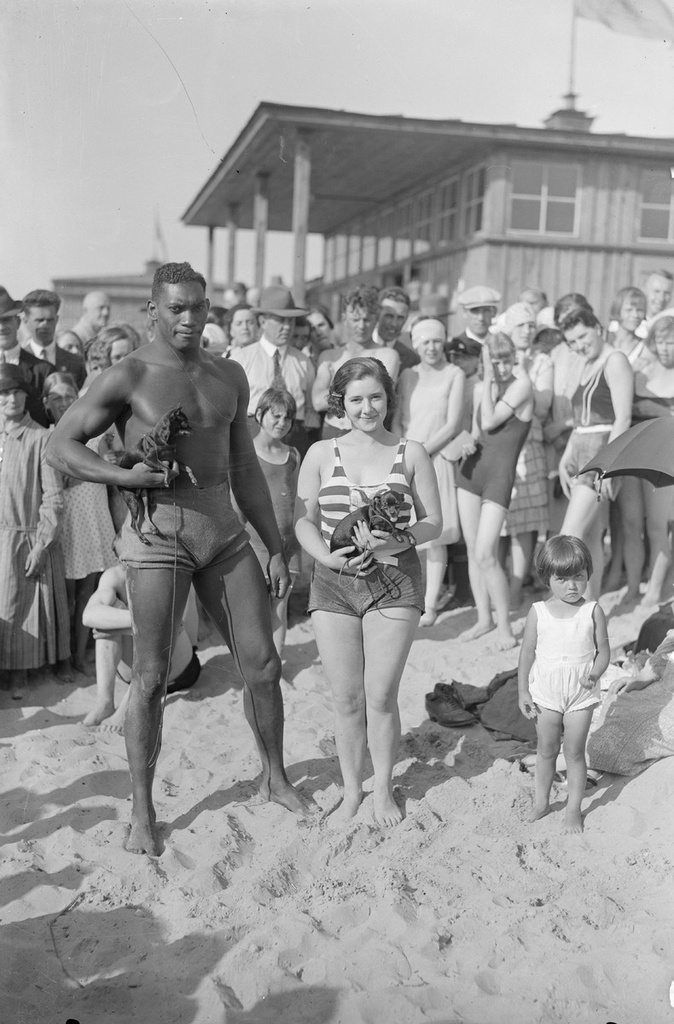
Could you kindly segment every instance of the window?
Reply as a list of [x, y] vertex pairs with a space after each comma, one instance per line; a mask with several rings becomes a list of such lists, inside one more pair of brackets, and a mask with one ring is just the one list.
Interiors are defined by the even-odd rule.
[[359, 274], [361, 267], [361, 235], [357, 231], [358, 225], [354, 225], [349, 236], [347, 264], [347, 270], [348, 276], [353, 276]]
[[376, 249], [377, 241], [376, 218], [371, 217], [365, 220], [363, 228], [362, 250], [361, 263], [363, 271], [369, 271], [375, 268], [376, 262]]
[[393, 210], [388, 210], [381, 214], [379, 225], [379, 234], [377, 248], [377, 266], [383, 266], [390, 264], [393, 260]]
[[510, 230], [543, 234], [575, 234], [578, 208], [580, 171], [577, 165], [565, 164], [551, 164], [528, 162], [513, 162], [511, 170]]
[[347, 235], [343, 234], [335, 235], [335, 258], [334, 262], [335, 274], [335, 280], [341, 280], [346, 277], [347, 261]]
[[641, 190], [642, 194], [640, 228], [639, 237], [644, 239], [674, 242], [674, 184], [669, 170], [661, 170], [647, 169], [642, 174]]
[[459, 178], [455, 177], [439, 185], [439, 232], [438, 239], [440, 246], [457, 240], [459, 233], [459, 212], [460, 182]]
[[395, 213], [395, 234], [394, 257], [395, 261], [406, 259], [411, 255], [411, 244], [410, 240], [411, 220], [411, 213], [412, 203], [409, 201], [405, 201], [398, 206]]
[[484, 198], [486, 186], [486, 167], [479, 167], [466, 173], [464, 180], [464, 198], [463, 225], [464, 235], [468, 237], [481, 230], [482, 225]]
[[324, 279], [326, 283], [330, 283], [335, 280], [334, 272], [335, 250], [335, 241], [334, 237], [327, 237], [325, 242], [324, 259]]
[[413, 249], [414, 255], [424, 254], [430, 250], [432, 239], [433, 205], [434, 191], [426, 191], [414, 199], [413, 216]]

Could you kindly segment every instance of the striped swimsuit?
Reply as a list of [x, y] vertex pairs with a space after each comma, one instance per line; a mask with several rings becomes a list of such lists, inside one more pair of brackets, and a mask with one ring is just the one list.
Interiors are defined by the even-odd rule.
[[[391, 607], [414, 607], [423, 613], [424, 605], [420, 564], [415, 548], [407, 548], [396, 557], [397, 565], [374, 561], [372, 567], [356, 575], [331, 569], [316, 560], [313, 570], [308, 612], [323, 611], [360, 617], [371, 611]], [[393, 466], [385, 481], [376, 485], [354, 485], [346, 477], [336, 439], [334, 439], [334, 464], [331, 477], [319, 490], [318, 500], [321, 520], [321, 535], [328, 545], [337, 525], [345, 516], [361, 507], [373, 496], [395, 490], [403, 495], [404, 500], [397, 526], [404, 529], [410, 522], [413, 505], [413, 495], [404, 471], [405, 438], [399, 442]]]

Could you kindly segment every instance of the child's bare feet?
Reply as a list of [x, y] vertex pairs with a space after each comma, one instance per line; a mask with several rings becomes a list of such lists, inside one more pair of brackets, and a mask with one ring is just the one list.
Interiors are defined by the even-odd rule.
[[565, 826], [564, 831], [568, 834], [582, 833], [583, 829], [583, 819], [580, 810], [572, 809], [574, 810], [567, 809], [565, 815]]
[[351, 821], [356, 815], [362, 801], [363, 796], [362, 792], [350, 794], [345, 793], [341, 802], [335, 810], [329, 816], [328, 823], [331, 828], [337, 828]]
[[496, 650], [503, 651], [511, 649], [517, 645], [517, 641], [513, 634], [502, 630], [498, 630], [493, 642], [493, 646]]
[[403, 819], [403, 812], [396, 802], [394, 798], [390, 783], [386, 788], [382, 788], [381, 790], [375, 789], [374, 794], [374, 805], [375, 817], [378, 823], [384, 827], [392, 827], [400, 823]]
[[113, 701], [103, 701], [99, 703], [97, 702], [94, 708], [87, 714], [83, 720], [84, 726], [93, 727], [100, 725], [106, 719], [110, 718], [115, 713], [115, 707]]

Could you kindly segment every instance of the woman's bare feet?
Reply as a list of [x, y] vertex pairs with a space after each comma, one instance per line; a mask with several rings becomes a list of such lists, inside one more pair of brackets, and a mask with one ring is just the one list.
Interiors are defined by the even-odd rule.
[[115, 713], [115, 706], [113, 701], [107, 701], [97, 702], [92, 710], [87, 714], [83, 720], [84, 726], [93, 727], [100, 725], [106, 719], [110, 718]]
[[550, 807], [548, 802], [541, 804], [535, 804], [528, 819], [529, 822], [533, 822], [546, 816], [550, 811]]
[[396, 802], [393, 795], [391, 783], [387, 788], [380, 790], [375, 787], [374, 794], [374, 807], [375, 817], [378, 823], [384, 827], [392, 827], [400, 823], [403, 819], [403, 812]]
[[503, 651], [511, 649], [517, 645], [517, 641], [512, 633], [498, 630], [493, 642], [493, 646], [496, 650]]
[[565, 815], [565, 826], [564, 831], [568, 834], [575, 834], [583, 832], [583, 819], [580, 810], [571, 810], [567, 809]]
[[474, 626], [457, 637], [461, 641], [466, 642], [474, 640], [479, 638], [495, 629], [495, 625], [493, 621], [483, 622], [478, 621]]
[[355, 817], [362, 802], [363, 796], [362, 791], [354, 794], [344, 794], [342, 801], [334, 811], [329, 816], [328, 823], [331, 828], [337, 828], [345, 824], [350, 821]]

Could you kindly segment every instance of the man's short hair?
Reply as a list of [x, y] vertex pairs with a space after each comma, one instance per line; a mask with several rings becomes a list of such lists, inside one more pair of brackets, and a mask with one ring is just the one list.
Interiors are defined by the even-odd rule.
[[383, 288], [379, 291], [378, 298], [380, 305], [386, 300], [404, 303], [409, 308], [411, 305], [411, 301], [408, 293], [398, 286], [391, 286]]
[[202, 274], [194, 270], [188, 262], [181, 263], [166, 263], [157, 268], [154, 275], [151, 295], [154, 302], [158, 301], [162, 288], [166, 285], [198, 282], [206, 292], [206, 280]]
[[59, 297], [55, 292], [42, 289], [37, 289], [28, 293], [22, 300], [22, 311], [26, 313], [28, 309], [34, 307], [53, 307], [57, 313], [62, 302]]
[[374, 286], [360, 285], [349, 290], [346, 294], [344, 301], [344, 309], [359, 307], [365, 308], [372, 315], [377, 315], [379, 311], [379, 295], [377, 290]]
[[656, 269], [658, 270], [653, 270], [648, 273], [647, 278], [648, 279], [652, 277], [657, 276], [664, 278], [670, 282], [674, 283], [674, 275], [670, 272], [664, 269]]

